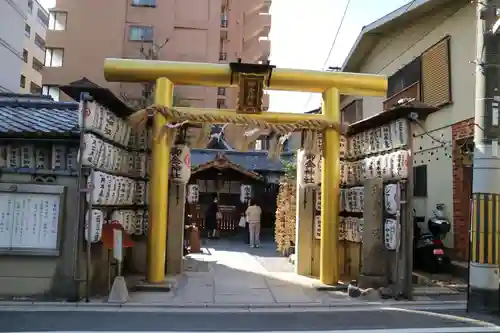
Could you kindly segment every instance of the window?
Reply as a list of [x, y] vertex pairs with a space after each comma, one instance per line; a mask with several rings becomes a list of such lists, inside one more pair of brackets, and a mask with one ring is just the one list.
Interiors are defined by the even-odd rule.
[[40, 36], [37, 34], [35, 34], [35, 44], [43, 51], [45, 51], [46, 44], [44, 39]]
[[62, 31], [66, 30], [67, 18], [67, 13], [65, 12], [51, 11], [49, 14], [49, 23], [48, 28], [49, 30], [58, 31]]
[[409, 87], [413, 84], [420, 81], [421, 73], [421, 59], [422, 58], [418, 57], [411, 62], [405, 66], [400, 70], [388, 78], [388, 84], [387, 97], [389, 98], [403, 90]]
[[451, 102], [452, 101], [451, 92], [451, 81], [450, 58], [450, 38], [447, 37], [442, 40], [424, 52], [421, 57], [422, 59], [422, 86], [421, 90], [423, 102], [436, 107], [440, 107]]
[[41, 72], [44, 66], [42, 62], [35, 57], [33, 57], [32, 62], [32, 68], [39, 72]]
[[341, 118], [342, 123], [349, 124], [351, 124], [362, 120], [363, 118], [363, 101], [364, 100], [360, 99], [354, 101], [350, 103], [342, 109], [341, 114]]
[[156, 0], [132, 0], [132, 1], [131, 5], [135, 7], [150, 7], [155, 8], [156, 6]]
[[33, 11], [33, 0], [28, 0], [28, 9], [29, 13], [32, 13]]
[[33, 94], [41, 94], [42, 92], [42, 88], [40, 86], [33, 82], [31, 82], [30, 85], [30, 93]]
[[226, 94], [226, 88], [220, 88], [219, 86], [217, 94], [220, 96], [225, 96]]
[[226, 108], [225, 103], [225, 99], [219, 99], [221, 98], [217, 99], [217, 108], [221, 109], [222, 108]]
[[227, 60], [227, 53], [225, 52], [220, 52], [219, 59], [219, 60], [223, 61]]
[[42, 89], [42, 94], [45, 95], [51, 96], [54, 101], [59, 101], [60, 99], [60, 90], [58, 86], [54, 86], [44, 85]]
[[60, 48], [46, 48], [45, 55], [45, 61], [44, 66], [47, 67], [63, 67], [64, 49]]
[[49, 23], [49, 17], [44, 10], [40, 9], [38, 9], [37, 14], [38, 18], [45, 27], [48, 27]]
[[29, 38], [31, 34], [31, 27], [27, 24], [25, 24], [25, 33], [26, 37], [28, 37]]
[[23, 49], [23, 60], [26, 64], [28, 62], [28, 58], [29, 54], [28, 56], [28, 51], [25, 49]]
[[228, 17], [226, 13], [222, 13], [221, 16], [221, 28], [228, 28]]
[[25, 88], [26, 84], [26, 77], [23, 75], [21, 75], [20, 78], [20, 86], [21, 88]]
[[130, 26], [129, 33], [129, 39], [132, 41], [153, 41], [154, 33], [153, 34], [153, 29], [152, 27], [142, 26]]
[[425, 165], [420, 165], [413, 168], [413, 183], [414, 191], [413, 195], [416, 197], [427, 197], [427, 166]]

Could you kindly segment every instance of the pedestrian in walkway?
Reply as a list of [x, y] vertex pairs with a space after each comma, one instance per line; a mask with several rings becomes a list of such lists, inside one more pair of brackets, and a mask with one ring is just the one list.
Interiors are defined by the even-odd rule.
[[220, 214], [218, 205], [218, 201], [217, 197], [214, 197], [213, 201], [208, 208], [205, 214], [205, 228], [207, 229], [208, 233], [208, 238], [215, 238], [217, 234], [217, 226], [218, 222], [217, 220], [218, 214]]
[[249, 205], [245, 213], [249, 231], [249, 239], [250, 247], [259, 247], [260, 243], [260, 237], [261, 219], [262, 211], [259, 205], [256, 204], [254, 200], [250, 200]]

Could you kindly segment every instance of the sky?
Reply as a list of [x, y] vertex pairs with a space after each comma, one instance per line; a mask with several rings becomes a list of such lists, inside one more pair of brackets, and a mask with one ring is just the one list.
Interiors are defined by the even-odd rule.
[[[271, 8], [272, 19], [270, 35], [271, 45], [271, 64], [284, 68], [290, 68], [322, 70], [330, 66], [341, 66], [363, 27], [409, 2], [409, 0], [385, 0], [381, 1], [369, 0], [351, 0], [338, 37], [330, 57], [326, 59], [337, 31], [346, 5], [349, 0], [273, 0]], [[271, 91], [270, 110], [284, 112], [304, 112], [320, 106], [320, 94], [315, 94], [291, 92]], [[56, 0], [38, 0], [46, 9], [54, 6]], [[247, 1], [245, 0], [232, 0], [236, 1]], [[327, 65], [323, 68], [326, 61]]]

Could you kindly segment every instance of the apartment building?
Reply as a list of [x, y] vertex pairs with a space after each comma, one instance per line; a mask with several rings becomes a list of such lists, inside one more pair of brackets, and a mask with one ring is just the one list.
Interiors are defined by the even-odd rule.
[[24, 43], [22, 53], [23, 62], [22, 64], [20, 82], [20, 92], [28, 94], [38, 94], [42, 93], [42, 72], [45, 60], [45, 39], [47, 30], [50, 24], [54, 25], [54, 20], [49, 19], [49, 13], [42, 7], [38, 1], [34, 0], [28, 0], [27, 3], [28, 8], [27, 15], [24, 25]]
[[[139, 84], [106, 82], [103, 73], [103, 62], [106, 57], [129, 58], [154, 57], [161, 60], [220, 63], [228, 63], [241, 58], [246, 62], [254, 63], [267, 60], [270, 53], [270, 42], [268, 38], [271, 22], [270, 11], [271, 0], [129, 0], [57, 0], [55, 7], [50, 10], [50, 15], [56, 23], [48, 28], [45, 63], [43, 73], [43, 91], [57, 99], [68, 98], [59, 92], [58, 86], [70, 83], [84, 76], [97, 84], [108, 88], [116, 94], [131, 100], [141, 98], [141, 88]], [[234, 108], [236, 100], [236, 94], [233, 89], [181, 86], [176, 89], [177, 102], [195, 107], [222, 108]], [[269, 96], [264, 99], [268, 106]]]
[[24, 34], [24, 23], [27, 17], [27, 9], [23, 0], [0, 0], [0, 90], [2, 92], [18, 92], [21, 69], [23, 61], [22, 61]]

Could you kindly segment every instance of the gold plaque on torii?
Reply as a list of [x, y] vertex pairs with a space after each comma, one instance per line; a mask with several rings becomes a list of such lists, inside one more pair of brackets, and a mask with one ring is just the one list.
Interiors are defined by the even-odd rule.
[[269, 65], [269, 63], [263, 64], [252, 64], [242, 63], [240, 58], [238, 62], [230, 63], [231, 73], [231, 83], [232, 85], [236, 78], [239, 90], [236, 109], [238, 113], [253, 114], [257, 114], [263, 111], [262, 107], [263, 101], [264, 91], [270, 82], [272, 71], [275, 66]]
[[263, 101], [262, 100], [264, 93], [264, 82], [266, 77], [264, 75], [260, 75], [241, 73], [239, 76], [239, 83], [238, 81], [239, 91], [237, 103], [237, 112], [242, 113], [261, 113]]

